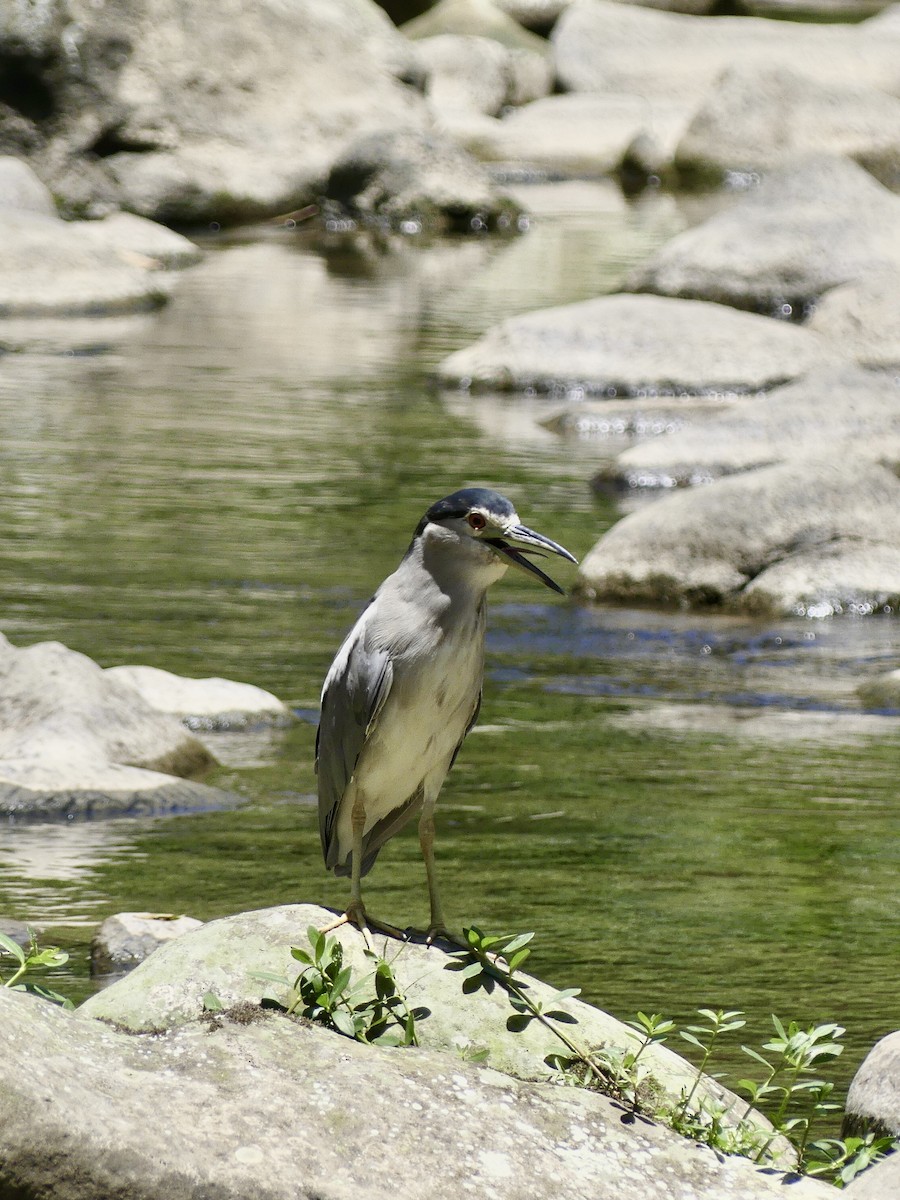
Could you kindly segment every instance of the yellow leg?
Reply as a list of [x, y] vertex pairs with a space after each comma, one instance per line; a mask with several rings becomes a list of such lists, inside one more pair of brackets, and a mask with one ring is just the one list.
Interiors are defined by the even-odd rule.
[[361, 895], [361, 870], [363, 853], [362, 848], [366, 817], [363, 799], [357, 791], [351, 813], [352, 835], [351, 892], [350, 901], [344, 914], [334, 922], [318, 932], [327, 933], [347, 923], [352, 923], [359, 929], [369, 950], [373, 948], [368, 929], [366, 912]]
[[426, 803], [419, 824], [419, 832], [420, 844], [425, 864], [430, 906], [430, 922], [427, 935], [429, 943], [437, 936], [450, 936], [443, 915], [438, 892], [434, 856], [434, 801]]

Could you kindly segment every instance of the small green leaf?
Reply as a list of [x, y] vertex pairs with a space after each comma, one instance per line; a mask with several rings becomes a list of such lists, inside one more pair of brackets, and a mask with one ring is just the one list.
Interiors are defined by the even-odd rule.
[[509, 969], [511, 973], [517, 970], [530, 955], [531, 951], [527, 947], [517, 951], [508, 961]]
[[224, 1011], [224, 1006], [218, 996], [213, 991], [207, 991], [202, 998], [202, 1007], [203, 1011], [212, 1013]]
[[504, 947], [504, 956], [508, 958], [513, 953], [528, 944], [535, 936], [534, 932], [530, 932], [514, 936]]
[[511, 1032], [522, 1032], [529, 1026], [534, 1017], [531, 1013], [517, 1013], [509, 1016], [506, 1023], [506, 1027]]
[[307, 951], [301, 948], [292, 946], [290, 951], [292, 958], [302, 963], [309, 965], [313, 965], [313, 959]]
[[20, 945], [7, 935], [0, 932], [0, 950], [10, 954], [16, 958], [20, 964], [24, 965], [26, 956], [24, 951]]
[[341, 1033], [350, 1038], [355, 1038], [357, 1034], [357, 1025], [350, 1013], [343, 1009], [337, 1009], [331, 1013], [331, 1019], [336, 1029]]

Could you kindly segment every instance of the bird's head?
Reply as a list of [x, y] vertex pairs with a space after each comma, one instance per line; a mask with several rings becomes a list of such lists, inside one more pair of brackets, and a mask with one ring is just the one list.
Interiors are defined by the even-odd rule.
[[547, 556], [552, 554], [577, 564], [575, 557], [560, 545], [522, 524], [511, 502], [497, 492], [481, 488], [465, 488], [434, 503], [424, 515], [416, 531], [416, 538], [436, 538], [445, 549], [459, 551], [469, 562], [504, 568], [492, 574], [498, 579], [508, 565], [513, 565], [538, 578], [547, 586], [560, 594], [565, 594], [562, 588], [525, 556], [530, 555]]

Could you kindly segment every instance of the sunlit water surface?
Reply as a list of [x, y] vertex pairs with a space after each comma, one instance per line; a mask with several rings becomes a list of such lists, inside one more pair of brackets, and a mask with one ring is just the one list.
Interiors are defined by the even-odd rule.
[[[0, 360], [0, 463], [6, 500], [2, 630], [18, 645], [53, 637], [107, 665], [141, 661], [189, 675], [223, 675], [269, 687], [306, 718], [291, 731], [214, 739], [222, 769], [210, 780], [250, 798], [243, 810], [151, 820], [5, 828], [0, 846], [0, 912], [41, 925], [73, 955], [57, 986], [79, 997], [90, 992], [86, 955], [92, 927], [115, 910], [185, 911], [202, 918], [296, 900], [342, 905], [347, 883], [325, 877], [318, 848], [312, 753], [319, 686], [336, 645], [377, 582], [395, 565], [421, 512], [435, 498], [466, 483], [486, 483], [512, 496], [524, 520], [583, 555], [618, 514], [586, 484], [608, 446], [562, 439], [537, 424], [559, 401], [437, 394], [428, 375], [441, 358], [508, 314], [614, 290], [628, 267], [683, 225], [685, 216], [665, 197], [629, 208], [612, 187], [566, 184], [529, 190], [535, 226], [516, 240], [330, 242], [264, 229], [207, 243], [205, 262], [182, 277], [175, 299], [161, 314], [93, 326], [74, 354], [24, 353]], [[860, 681], [898, 664], [893, 620], [755, 621], [726, 616], [586, 609], [515, 577], [494, 589], [483, 714], [445, 788], [439, 819], [439, 863], [448, 914], [492, 931], [536, 930], [534, 970], [624, 1018], [640, 1008], [686, 1018], [699, 1006], [747, 1010], [754, 1038], [773, 1012], [807, 1021], [836, 1019], [850, 1029], [845, 1078], [874, 1039], [899, 1025], [897, 715], [861, 715], [854, 690]], [[365, 890], [372, 911], [402, 925], [425, 920], [427, 900], [414, 830], [386, 848]]]

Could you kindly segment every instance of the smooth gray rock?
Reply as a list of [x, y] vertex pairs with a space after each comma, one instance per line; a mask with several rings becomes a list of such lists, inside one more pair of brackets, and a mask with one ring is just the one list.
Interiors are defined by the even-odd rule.
[[738, 63], [802, 65], [803, 72], [825, 83], [840, 80], [868, 85], [896, 95], [898, 88], [896, 65], [900, 44], [900, 32], [891, 27], [815, 25], [741, 17], [717, 17], [713, 20], [602, 0], [581, 0], [563, 12], [552, 33], [559, 81], [565, 90], [637, 94], [662, 107], [672, 104], [698, 107], [724, 70]]
[[572, 4], [575, 0], [494, 0], [495, 5], [526, 28], [545, 35], [550, 31], [562, 12]]
[[873, 1131], [877, 1136], [891, 1136], [900, 1138], [900, 1031], [888, 1034], [877, 1042], [858, 1069], [851, 1082], [846, 1099], [842, 1127], [842, 1137], [863, 1136]]
[[[505, 1200], [629, 1200], [753, 1200], [783, 1195], [781, 1176], [761, 1172], [744, 1158], [721, 1158], [652, 1123], [623, 1124], [621, 1109], [597, 1093], [519, 1081], [449, 1055], [422, 1049], [389, 1050], [355, 1043], [328, 1031], [244, 1006], [213, 1020], [196, 1021], [154, 1036], [135, 1036], [29, 997], [0, 991], [0, 1024], [5, 1038], [0, 1065], [0, 1143], [4, 1182], [12, 1195], [52, 1194], [56, 1200], [91, 1200], [115, 1194], [121, 1200], [197, 1200], [214, 1195], [220, 1200], [393, 1200], [398, 1196], [453, 1200], [468, 1193]], [[804, 1200], [824, 1199], [833, 1189], [806, 1179], [790, 1189]]]
[[441, 0], [426, 12], [401, 26], [401, 32], [410, 39], [418, 39], [447, 34], [492, 38], [510, 49], [528, 50], [543, 55], [547, 54], [547, 43], [539, 37], [529, 32], [491, 0]]
[[612, 295], [513, 317], [492, 328], [474, 344], [452, 354], [439, 365], [438, 374], [443, 381], [501, 389], [537, 388], [542, 390], [578, 386], [586, 390], [620, 396], [744, 392], [770, 388], [811, 370], [818, 362], [835, 360], [830, 346], [806, 329], [718, 305], [645, 296]]
[[693, 116], [675, 152], [675, 166], [683, 178], [718, 183], [730, 173], [763, 172], [815, 153], [843, 155], [856, 160], [887, 186], [900, 190], [900, 99], [860, 83], [848, 83], [840, 78], [823, 82], [806, 75], [806, 64], [741, 62], [727, 68]]
[[96, 975], [108, 975], [130, 971], [161, 946], [202, 926], [202, 922], [189, 916], [143, 912], [121, 912], [105, 919], [91, 940], [91, 974]]
[[843, 1191], [854, 1200], [896, 1200], [900, 1193], [900, 1153], [893, 1152], [884, 1159], [855, 1177]]
[[897, 272], [889, 270], [865, 276], [856, 282], [833, 289], [819, 301], [807, 325], [861, 363], [870, 367], [900, 367], [900, 279]]
[[103, 670], [89, 658], [52, 641], [18, 649], [0, 635], [0, 814], [32, 819], [221, 806], [235, 800], [225, 793], [183, 777], [205, 771], [214, 761], [210, 753], [174, 718], [151, 709], [134, 690], [107, 678]]
[[[258, 1003], [265, 996], [284, 1004], [289, 985], [266, 982], [271, 975], [293, 981], [300, 969], [290, 955], [291, 944], [310, 950], [305, 931], [328, 924], [335, 918], [328, 910], [309, 905], [294, 905], [238, 914], [213, 922], [159, 950], [127, 977], [89, 999], [79, 1010], [82, 1016], [101, 1019], [135, 1031], [171, 1027], [195, 1020], [209, 992], [227, 1007], [240, 1002]], [[458, 975], [445, 969], [450, 962], [446, 947], [375, 936], [376, 950], [390, 960], [395, 977], [410, 1006], [425, 1006], [430, 1014], [416, 1024], [420, 1046], [465, 1058], [476, 1054], [490, 1067], [522, 1079], [549, 1080], [552, 1075], [544, 1060], [547, 1054], [560, 1052], [561, 1043], [538, 1021], [515, 1033], [506, 1024], [513, 1011], [501, 988], [464, 993]], [[573, 999], [558, 1004], [577, 1020], [565, 1031], [589, 1045], [628, 1046], [633, 1042], [627, 1027], [605, 1012]], [[653, 1046], [643, 1052], [657, 1085], [674, 1100], [696, 1080], [696, 1070], [665, 1046]], [[355, 928], [344, 926], [335, 933], [343, 949], [343, 961], [360, 980], [372, 977], [371, 961], [365, 957], [363, 939]], [[524, 976], [533, 995], [547, 1005], [555, 991], [535, 978]], [[734, 1095], [711, 1080], [700, 1083], [711, 1095], [730, 1103]], [[791, 1153], [781, 1142], [775, 1153]]]
[[155, 667], [135, 665], [122, 665], [105, 669], [106, 677], [135, 690], [151, 708], [177, 717], [191, 729], [244, 729], [251, 726], [288, 726], [294, 719], [290, 709], [274, 695], [255, 685], [218, 678], [195, 679], [182, 677]]
[[622, 452], [602, 475], [627, 488], [692, 486], [724, 476], [813, 454], [823, 454], [838, 444], [900, 468], [900, 381], [891, 375], [849, 367], [835, 370], [819, 368], [802, 378], [759, 397], [741, 399], [724, 412], [693, 411], [679, 429], [640, 442]]
[[832, 288], [884, 270], [900, 271], [900, 200], [857, 165], [845, 159], [815, 156], [767, 175], [758, 189], [747, 193], [732, 206], [673, 238], [626, 278], [628, 290], [704, 299], [770, 312], [799, 311]]
[[493, 38], [447, 34], [421, 39], [413, 43], [415, 54], [427, 78], [426, 92], [431, 108], [439, 118], [460, 111], [497, 116], [505, 106], [525, 104], [549, 93], [553, 80], [552, 68], [547, 55], [532, 50], [510, 49]]
[[21, 159], [4, 154], [0, 159], [0, 209], [10, 209], [21, 212], [29, 212], [42, 216], [56, 218], [56, 209], [51, 193], [28, 165]]
[[869, 708], [887, 708], [900, 710], [900, 667], [871, 679], [857, 689], [862, 705]]
[[801, 459], [723, 479], [702, 488], [680, 491], [623, 518], [600, 539], [581, 564], [578, 587], [585, 596], [619, 601], [722, 606], [753, 611], [822, 617], [842, 613], [897, 612], [900, 604], [900, 481], [891, 470], [841, 449], [823, 458]]

